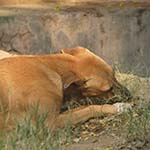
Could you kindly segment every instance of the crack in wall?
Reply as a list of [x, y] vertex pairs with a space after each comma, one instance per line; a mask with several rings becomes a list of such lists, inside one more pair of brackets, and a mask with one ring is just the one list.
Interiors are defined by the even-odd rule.
[[139, 31], [137, 32], [138, 34], [139, 35], [144, 29], [145, 28], [142, 21], [143, 14], [145, 13], [146, 9], [139, 9], [137, 12], [137, 16], [136, 14], [137, 20], [137, 24], [139, 27]]

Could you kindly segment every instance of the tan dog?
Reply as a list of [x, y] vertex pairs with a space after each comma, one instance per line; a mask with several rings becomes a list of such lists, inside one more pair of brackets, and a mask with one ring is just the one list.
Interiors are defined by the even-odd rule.
[[104, 97], [104, 95], [109, 96], [109, 97], [113, 95], [113, 85], [117, 82], [115, 78], [111, 67], [103, 60], [86, 49], [81, 47], [77, 47], [75, 48], [62, 50], [62, 54], [56, 54], [40, 56], [25, 56], [27, 55], [11, 57], [0, 60], [0, 105], [1, 117], [8, 113], [12, 115], [13, 114], [18, 115], [18, 117], [27, 112], [30, 106], [39, 105], [39, 114], [46, 113], [48, 112], [48, 117], [46, 121], [46, 126], [52, 129], [60, 127], [64, 127], [68, 122], [75, 124], [81, 121], [84, 121], [92, 117], [98, 116], [102, 113], [115, 114], [120, 111], [123, 107], [120, 110], [120, 106], [129, 106], [128, 104], [104, 105], [93, 105], [71, 110], [67, 112], [61, 114], [60, 112], [61, 106], [63, 102], [63, 90], [67, 88], [73, 83], [80, 85], [83, 95], [88, 96], [93, 96], [98, 95]]

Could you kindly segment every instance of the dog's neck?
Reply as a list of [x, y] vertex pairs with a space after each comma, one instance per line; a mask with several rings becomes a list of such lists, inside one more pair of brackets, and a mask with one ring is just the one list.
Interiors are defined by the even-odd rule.
[[72, 83], [79, 80], [79, 76], [78, 76], [76, 71], [77, 65], [76, 58], [70, 55], [66, 54], [51, 54], [53, 55], [49, 55], [42, 57], [42, 56], [40, 57], [42, 62], [48, 66], [48, 67], [56, 72], [61, 76], [64, 88], [66, 88]]

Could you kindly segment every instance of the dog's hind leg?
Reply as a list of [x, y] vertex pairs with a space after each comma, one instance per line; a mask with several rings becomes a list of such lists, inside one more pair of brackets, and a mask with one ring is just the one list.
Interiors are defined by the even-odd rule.
[[103, 114], [115, 114], [125, 111], [129, 108], [131, 108], [130, 104], [120, 103], [117, 104], [119, 105], [107, 105], [109, 104], [103, 105], [92, 105], [84, 107], [81, 106], [81, 107], [71, 110], [68, 111], [57, 116], [55, 121], [54, 124], [54, 128], [60, 128], [64, 127], [68, 124], [72, 124], [72, 125], [76, 124], [80, 122], [83, 122], [91, 118], [101, 116]]

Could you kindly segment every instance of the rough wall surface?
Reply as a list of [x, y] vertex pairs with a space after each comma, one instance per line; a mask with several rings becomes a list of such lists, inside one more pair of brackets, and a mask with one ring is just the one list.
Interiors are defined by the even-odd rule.
[[72, 7], [54, 6], [44, 6], [42, 7], [38, 6], [34, 7], [26, 7], [17, 8], [13, 7], [0, 7], [0, 49], [3, 49], [7, 51], [11, 51], [18, 52], [22, 54], [47, 54], [53, 51], [58, 51], [63, 48], [72, 47], [79, 45], [87, 48], [91, 50], [95, 53], [101, 56], [110, 63], [117, 63], [124, 66], [122, 70], [135, 70], [137, 74], [143, 75], [144, 74], [148, 75], [150, 68], [150, 11], [150, 7], [127, 7], [121, 8], [115, 7], [83, 6]]

